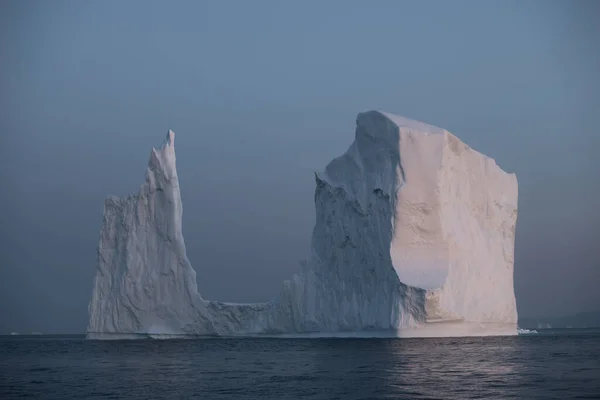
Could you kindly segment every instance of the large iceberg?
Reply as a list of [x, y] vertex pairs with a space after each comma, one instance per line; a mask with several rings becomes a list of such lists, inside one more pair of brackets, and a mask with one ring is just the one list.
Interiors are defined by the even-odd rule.
[[255, 304], [234, 304], [204, 300], [197, 289], [196, 274], [187, 257], [182, 230], [182, 209], [174, 145], [174, 133], [170, 130], [163, 146], [152, 150], [144, 183], [138, 193], [124, 198], [110, 197], [105, 200], [103, 221], [98, 249], [98, 264], [89, 311], [88, 338], [269, 335], [370, 336], [430, 337], [435, 336], [517, 335], [517, 315], [513, 281], [513, 262], [518, 190], [516, 175], [505, 172], [490, 158], [472, 149], [446, 130], [379, 111], [358, 114], [354, 141], [345, 154], [331, 161], [324, 172], [316, 174], [315, 204], [316, 218], [310, 253], [300, 272], [284, 283], [278, 297], [268, 302]]

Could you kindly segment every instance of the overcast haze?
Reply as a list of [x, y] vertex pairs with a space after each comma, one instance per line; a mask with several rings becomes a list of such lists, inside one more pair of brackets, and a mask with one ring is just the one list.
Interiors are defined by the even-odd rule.
[[519, 197], [515, 273], [518, 309], [520, 316], [550, 316], [600, 309], [600, 198], [599, 157], [600, 96], [599, 1], [444, 1], [422, 2], [382, 1], [214, 1], [164, 2], [145, 1], [1, 1], [0, 7], [0, 332], [85, 332], [104, 197], [136, 192], [143, 181], [150, 148], [160, 144], [168, 129], [174, 129], [184, 208], [184, 232], [189, 258], [197, 273], [199, 288], [205, 299], [259, 302], [273, 297], [307, 252], [314, 220], [314, 173], [352, 144], [357, 112], [380, 109], [443, 127], [519, 176]]

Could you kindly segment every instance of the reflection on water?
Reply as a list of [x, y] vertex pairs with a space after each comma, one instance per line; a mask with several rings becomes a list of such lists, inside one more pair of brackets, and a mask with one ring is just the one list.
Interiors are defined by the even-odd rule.
[[349, 348], [343, 349], [341, 345], [336, 345], [337, 359], [322, 351], [318, 357], [322, 371], [334, 370], [343, 374], [344, 378], [333, 382], [340, 384], [332, 386], [332, 391], [342, 398], [378, 396], [398, 398], [468, 398], [474, 394], [485, 397], [496, 396], [500, 393], [506, 394], [507, 386], [517, 387], [521, 380], [518, 374], [517, 350], [510, 342], [510, 338], [482, 338], [464, 339], [424, 339], [384, 340], [361, 343], [345, 343]]
[[221, 339], [160, 341], [154, 340], [102, 342], [84, 340], [80, 338], [0, 339], [0, 398], [7, 399], [24, 396], [56, 399], [105, 398], [294, 399], [363, 399], [372, 398], [420, 399], [518, 398], [561, 399], [600, 394], [600, 331], [580, 335], [419, 339]]

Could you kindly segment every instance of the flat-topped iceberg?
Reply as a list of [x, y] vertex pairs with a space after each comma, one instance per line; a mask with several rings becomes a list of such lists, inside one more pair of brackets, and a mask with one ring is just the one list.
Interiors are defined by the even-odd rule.
[[514, 247], [518, 189], [516, 176], [505, 172], [490, 158], [470, 148], [446, 130], [382, 112], [371, 111], [358, 115], [355, 140], [345, 154], [331, 161], [324, 171], [315, 175], [316, 184], [315, 197], [316, 219], [309, 256], [300, 272], [284, 283], [278, 297], [266, 303], [236, 304], [204, 300], [198, 291], [195, 272], [187, 258], [182, 230], [182, 208], [174, 145], [174, 133], [170, 130], [163, 147], [152, 150], [144, 183], [138, 193], [124, 198], [110, 197], [105, 200], [103, 223], [98, 248], [98, 264], [89, 311], [88, 338], [268, 335], [349, 336], [419, 336], [517, 335], [517, 314], [513, 283]]

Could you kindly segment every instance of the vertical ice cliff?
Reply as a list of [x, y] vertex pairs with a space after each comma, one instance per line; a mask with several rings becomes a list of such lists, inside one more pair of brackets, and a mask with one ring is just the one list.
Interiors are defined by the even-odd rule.
[[110, 197], [105, 200], [103, 225], [98, 249], [98, 268], [94, 283], [93, 296], [89, 306], [89, 330], [93, 332], [156, 332], [165, 333], [186, 331], [198, 322], [198, 313], [193, 312], [204, 304], [197, 290], [196, 275], [187, 258], [181, 228], [182, 206], [175, 160], [174, 133], [170, 130], [161, 149], [152, 149], [146, 173], [146, 181], [137, 194], [124, 198]]
[[354, 142], [345, 154], [333, 160], [322, 173], [316, 175], [315, 205], [316, 220], [309, 257], [301, 272], [285, 282], [278, 297], [267, 303], [253, 304], [230, 304], [203, 300], [197, 290], [195, 273], [187, 259], [181, 229], [182, 208], [175, 162], [174, 134], [170, 131], [163, 146], [152, 151], [144, 184], [138, 194], [122, 199], [111, 197], [106, 200], [104, 218], [98, 250], [98, 268], [89, 309], [88, 336], [94, 338], [113, 337], [117, 334], [170, 335], [207, 335], [294, 334], [313, 333], [343, 335], [368, 332], [396, 336], [436, 336], [517, 334], [517, 315], [513, 284], [513, 259], [517, 205], [517, 176], [503, 172], [493, 160], [471, 149], [446, 130], [382, 112], [371, 111], [359, 114]]

